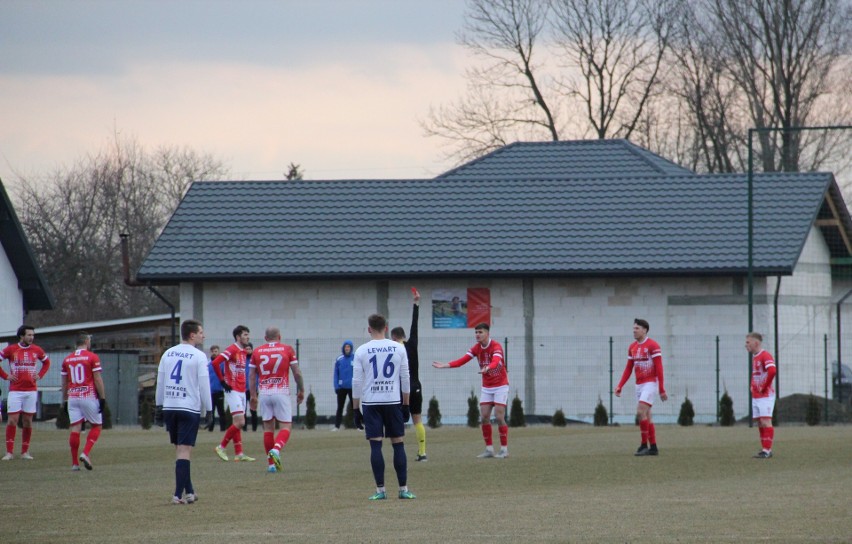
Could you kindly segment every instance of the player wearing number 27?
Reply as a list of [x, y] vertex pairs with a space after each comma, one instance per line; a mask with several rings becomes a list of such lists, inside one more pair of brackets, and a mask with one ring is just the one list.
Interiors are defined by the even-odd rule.
[[191, 479], [190, 461], [192, 449], [195, 444], [201, 416], [206, 414], [212, 420], [212, 403], [208, 372], [208, 360], [206, 354], [197, 347], [203, 343], [204, 335], [202, 324], [195, 320], [186, 320], [181, 325], [181, 344], [168, 349], [163, 355], [159, 364], [156, 393], [156, 404], [160, 414], [160, 408], [171, 442], [176, 448], [175, 478], [176, 482], [175, 493], [171, 500], [172, 504], [186, 504], [195, 502], [197, 498]]
[[[264, 432], [264, 446], [268, 459], [268, 472], [277, 472], [281, 470], [280, 452], [288, 442], [292, 427], [292, 415], [289, 380], [291, 368], [297, 385], [297, 404], [302, 403], [304, 396], [304, 389], [302, 377], [294, 349], [289, 345], [281, 343], [281, 334], [279, 328], [269, 327], [265, 333], [266, 344], [254, 349], [249, 367], [250, 405], [253, 410], [257, 410], [259, 403]], [[273, 436], [276, 421], [280, 422], [281, 428], [277, 436]]]
[[772, 383], [776, 375], [776, 364], [771, 354], [762, 348], [762, 335], [756, 332], [750, 332], [746, 337], [745, 345], [746, 349], [752, 356], [752, 375], [751, 382], [752, 404], [752, 418], [758, 421], [758, 425], [762, 449], [752, 457], [766, 459], [772, 457], [772, 447], [774, 439], [774, 428], [772, 424], [772, 417], [776, 396]]
[[[100, 435], [102, 427], [102, 413], [105, 402], [104, 387], [101, 375], [102, 368], [98, 356], [90, 351], [92, 337], [84, 331], [77, 335], [75, 351], [63, 360], [61, 370], [63, 405], [69, 415], [70, 429], [69, 442], [73, 471], [80, 471], [78, 461], [82, 462], [87, 470], [92, 470], [92, 464], [89, 456], [94, 445]], [[88, 433], [83, 453], [78, 455], [80, 443], [80, 434], [84, 420], [89, 422], [92, 426]]]
[[[368, 331], [372, 340], [360, 346], [355, 352], [352, 383], [355, 426], [359, 428], [363, 425], [371, 448], [371, 463], [376, 485], [376, 492], [369, 500], [380, 500], [386, 498], [384, 478], [385, 463], [382, 451], [383, 437], [389, 438], [393, 448], [393, 463], [397, 476], [400, 499], [414, 499], [415, 495], [407, 489], [407, 460], [404, 448], [404, 423], [410, 419], [409, 399], [410, 393], [410, 375], [405, 347], [399, 343], [386, 338], [387, 322], [384, 316], [374, 313], [368, 319]], [[360, 410], [363, 404], [363, 416]]]

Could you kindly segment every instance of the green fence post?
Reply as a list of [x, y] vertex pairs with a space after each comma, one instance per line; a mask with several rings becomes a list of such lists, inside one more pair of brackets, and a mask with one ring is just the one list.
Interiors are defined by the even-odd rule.
[[718, 334], [715, 339], [716, 350], [715, 359], [716, 387], [716, 423], [719, 424], [720, 422], [720, 340]]
[[824, 334], [824, 386], [825, 390], [824, 409], [824, 419], [826, 426], [829, 422], [828, 415], [828, 411], [829, 407], [828, 396], [829, 395], [828, 388], [828, 338], [827, 334]]
[[609, 373], [610, 377], [609, 384], [609, 404], [610, 426], [612, 426], [614, 422], [613, 405], [613, 393], [614, 389], [613, 384], [613, 337], [609, 337]]

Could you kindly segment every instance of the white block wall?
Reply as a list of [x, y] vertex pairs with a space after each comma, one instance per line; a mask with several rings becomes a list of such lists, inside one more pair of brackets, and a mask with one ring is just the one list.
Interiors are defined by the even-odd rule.
[[7, 256], [5, 251], [0, 251], [0, 330], [5, 331], [16, 331], [18, 327], [22, 324], [23, 312], [23, 294], [19, 287], [18, 279]]

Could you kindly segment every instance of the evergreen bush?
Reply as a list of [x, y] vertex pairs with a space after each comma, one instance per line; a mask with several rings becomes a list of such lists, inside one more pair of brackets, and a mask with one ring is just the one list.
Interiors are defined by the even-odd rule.
[[107, 401], [104, 404], [102, 415], [102, 429], [111, 429], [113, 425], [112, 424], [112, 419], [111, 410]]
[[609, 423], [609, 419], [608, 414], [606, 408], [603, 404], [602, 400], [599, 398], [597, 405], [594, 412], [594, 426], [607, 426]]
[[308, 429], [314, 429], [317, 421], [316, 404], [315, 398], [312, 392], [310, 392], [306, 400], [306, 410], [304, 418], [304, 427]]
[[733, 407], [733, 401], [726, 390], [720, 401], [719, 416], [720, 414], [720, 424], [723, 426], [733, 426], [735, 423], [735, 417]]
[[225, 429], [229, 428], [233, 423], [233, 418], [229, 408], [227, 408], [224, 413], [222, 418]]
[[522, 427], [526, 426], [525, 417], [522, 402], [517, 393], [512, 402], [510, 413], [509, 422], [509, 427]]
[[809, 426], [814, 426], [819, 424], [821, 419], [821, 408], [820, 404], [815, 396], [811, 394], [808, 399], [807, 409], [805, 418], [806, 422]]
[[351, 399], [347, 404], [342, 420], [343, 427], [347, 429], [352, 429], [355, 427], [354, 422], [354, 411]]
[[680, 413], [678, 419], [678, 424], [682, 426], [692, 426], [694, 421], [695, 414], [693, 405], [687, 396], [682, 404], [680, 409]]
[[67, 411], [67, 404], [63, 403], [57, 416], [55, 424], [58, 429], [70, 429], [70, 420], [69, 415]]
[[429, 402], [427, 413], [427, 425], [431, 428], [437, 428], [441, 426], [441, 413], [439, 407], [439, 403], [436, 397], [433, 395]]
[[567, 420], [564, 413], [561, 408], [557, 409], [553, 416], [552, 421], [552, 426], [563, 427], [567, 426]]
[[150, 429], [153, 424], [153, 407], [151, 403], [147, 397], [143, 401], [140, 407], [140, 423], [142, 428], [146, 430]]
[[480, 410], [479, 401], [472, 388], [468, 402], [467, 423], [468, 427], [475, 428], [480, 426]]

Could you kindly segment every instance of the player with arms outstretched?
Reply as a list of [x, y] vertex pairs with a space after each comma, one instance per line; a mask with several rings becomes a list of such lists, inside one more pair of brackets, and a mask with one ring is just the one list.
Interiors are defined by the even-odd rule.
[[[482, 384], [480, 405], [481, 415], [481, 428], [486, 447], [485, 451], [477, 457], [482, 458], [508, 458], [508, 427], [505, 418], [509, 389], [508, 375], [504, 359], [503, 347], [497, 342], [490, 338], [490, 326], [486, 323], [481, 323], [475, 326], [475, 336], [477, 343], [462, 357], [448, 363], [433, 362], [433, 368], [457, 368], [476, 358], [479, 364], [479, 372], [482, 376]], [[500, 453], [494, 453], [491, 420], [492, 410], [497, 421], [501, 448]]]
[[412, 286], [413, 306], [412, 321], [407, 340], [403, 327], [395, 327], [391, 332], [391, 339], [404, 344], [408, 359], [411, 385], [410, 404], [411, 415], [418, 443], [418, 453], [415, 460], [419, 462], [424, 462], [428, 460], [426, 453], [426, 432], [422, 420], [422, 407], [423, 403], [422, 386], [419, 377], [418, 330], [420, 292]]
[[[89, 470], [93, 468], [89, 455], [101, 432], [102, 426], [102, 415], [105, 402], [105, 396], [101, 365], [98, 356], [91, 351], [91, 336], [85, 332], [80, 332], [77, 337], [75, 351], [64, 359], [61, 369], [63, 408], [68, 413], [70, 425], [69, 443], [72, 461], [72, 471], [80, 471], [78, 460]], [[83, 452], [78, 455], [83, 421], [88, 421], [91, 425]]]
[[241, 430], [245, 423], [247, 362], [246, 348], [250, 340], [250, 331], [245, 325], [238, 325], [232, 332], [235, 342], [219, 354], [212, 362], [212, 366], [225, 392], [225, 398], [232, 415], [232, 424], [226, 432], [220, 444], [216, 446], [215, 450], [218, 456], [224, 461], [228, 461], [226, 450], [228, 443], [233, 440], [235, 454], [234, 461], [255, 461], [255, 459], [244, 454], [243, 450]]
[[615, 390], [615, 395], [620, 397], [624, 386], [635, 369], [636, 381], [637, 416], [639, 423], [642, 443], [634, 455], [639, 456], [655, 456], [659, 454], [656, 439], [655, 427], [651, 417], [651, 409], [657, 394], [663, 402], [668, 399], [664, 386], [663, 364], [660, 345], [655, 341], [647, 336], [650, 326], [645, 319], [634, 319], [633, 334], [635, 341], [629, 346], [627, 364], [620, 381]]
[[[303, 380], [294, 349], [289, 345], [281, 343], [280, 328], [268, 327], [265, 333], [266, 344], [254, 349], [249, 367], [250, 405], [255, 411], [259, 408], [263, 424], [264, 436], [264, 446], [268, 459], [268, 472], [281, 472], [280, 453], [289, 440], [292, 428], [292, 415], [289, 380], [289, 376], [291, 369], [297, 386], [297, 405], [304, 400]], [[276, 421], [280, 423], [280, 430], [277, 436], [273, 436]]]
[[[4, 348], [0, 353], [0, 363], [4, 359], [8, 360], [10, 369], [8, 375], [0, 365], [0, 378], [11, 381], [7, 403], [8, 421], [6, 429], [6, 453], [0, 460], [7, 461], [14, 458], [13, 452], [19, 418], [23, 423], [21, 459], [33, 460], [29, 452], [29, 447], [33, 429], [32, 423], [37, 407], [38, 390], [36, 382], [44, 377], [50, 366], [50, 360], [44, 351], [34, 343], [34, 327], [23, 324], [17, 331], [19, 341]], [[41, 368], [37, 370], [36, 365], [40, 362]]]
[[403, 443], [404, 425], [410, 418], [409, 398], [410, 392], [410, 377], [406, 350], [398, 343], [386, 338], [387, 322], [383, 315], [373, 314], [368, 319], [368, 331], [372, 339], [358, 348], [355, 353], [353, 372], [353, 403], [355, 424], [359, 429], [363, 424], [371, 449], [371, 464], [376, 484], [376, 492], [369, 500], [386, 500], [384, 477], [385, 463], [382, 451], [383, 437], [389, 438], [393, 448], [393, 463], [398, 479], [400, 499], [416, 499], [415, 495], [407, 488], [407, 460]]
[[762, 334], [755, 332], [750, 332], [746, 337], [745, 345], [746, 349], [752, 356], [752, 373], [750, 386], [752, 395], [752, 418], [757, 421], [762, 449], [752, 457], [762, 459], [772, 458], [772, 449], [774, 438], [774, 428], [772, 424], [772, 416], [774, 408], [776, 395], [772, 383], [775, 377], [777, 369], [774, 359], [770, 353], [762, 348]]

